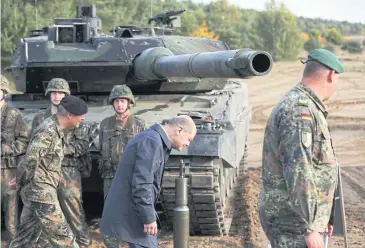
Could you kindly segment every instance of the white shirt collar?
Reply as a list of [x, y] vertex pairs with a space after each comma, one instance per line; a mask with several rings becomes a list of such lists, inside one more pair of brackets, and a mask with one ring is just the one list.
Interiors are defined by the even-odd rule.
[[169, 136], [166, 131], [161, 124], [158, 124], [162, 129], [165, 133], [168, 138]]

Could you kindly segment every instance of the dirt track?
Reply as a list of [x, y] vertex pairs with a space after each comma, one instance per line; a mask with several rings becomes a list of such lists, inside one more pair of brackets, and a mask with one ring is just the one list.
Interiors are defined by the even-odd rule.
[[[236, 187], [233, 205], [235, 210], [230, 235], [222, 237], [190, 237], [190, 247], [208, 248], [229, 247], [259, 248], [267, 247], [265, 237], [262, 233], [257, 213], [257, 198], [260, 188], [260, 170], [263, 133], [267, 118], [272, 108], [282, 95], [299, 81], [303, 67], [299, 60], [295, 62], [284, 62], [276, 63], [271, 74], [265, 77], [248, 80], [249, 90], [249, 100], [253, 108], [253, 112], [249, 137], [249, 153], [248, 158], [249, 168], [246, 174], [241, 176]], [[329, 112], [329, 121], [333, 136], [335, 150], [343, 171], [342, 179], [345, 198], [348, 238], [349, 247], [354, 248], [365, 247], [365, 180], [363, 180], [365, 173], [365, 62], [365, 55], [361, 56], [347, 56], [344, 61], [346, 72], [338, 84], [338, 93], [328, 102]], [[94, 241], [91, 247], [96, 248], [106, 247], [102, 244], [98, 230], [97, 218], [89, 222]], [[160, 247], [172, 247], [172, 233], [162, 231], [160, 238]], [[344, 247], [342, 238], [332, 237], [329, 247], [334, 248]]]

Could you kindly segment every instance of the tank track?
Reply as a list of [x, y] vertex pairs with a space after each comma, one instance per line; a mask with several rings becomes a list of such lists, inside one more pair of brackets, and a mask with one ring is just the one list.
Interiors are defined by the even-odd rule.
[[179, 156], [170, 157], [165, 169], [160, 200], [164, 214], [170, 227], [172, 227], [175, 202], [175, 179], [179, 174], [179, 170], [180, 159], [183, 159], [185, 164], [187, 177], [189, 178], [188, 205], [190, 212], [190, 235], [228, 235], [231, 223], [229, 196], [233, 191], [233, 187], [239, 175], [242, 174], [247, 163], [247, 145], [245, 145], [245, 152], [240, 164], [237, 168], [223, 168], [222, 160], [220, 159], [205, 157], [177, 157]]

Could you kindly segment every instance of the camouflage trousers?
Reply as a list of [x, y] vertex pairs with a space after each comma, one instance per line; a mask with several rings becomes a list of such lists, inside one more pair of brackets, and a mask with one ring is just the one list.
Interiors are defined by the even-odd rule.
[[24, 205], [20, 220], [20, 224], [16, 233], [15, 237], [10, 244], [9, 248], [22, 248], [26, 247], [35, 248], [59, 248], [63, 247], [72, 248], [79, 248], [79, 246], [76, 242], [76, 238], [74, 235], [63, 214], [59, 203], [49, 204], [27, 201], [26, 196], [22, 198]]
[[261, 224], [264, 231], [269, 241], [272, 248], [307, 248], [306, 242], [305, 241], [304, 234], [299, 234], [292, 231], [286, 231], [276, 227], [272, 227], [270, 224], [264, 223], [261, 220]]
[[10, 189], [9, 184], [8, 184], [16, 175], [17, 168], [7, 168], [5, 169], [1, 169], [1, 208], [4, 212], [5, 226], [7, 233], [8, 239], [11, 240], [15, 235], [19, 220], [19, 196], [18, 191], [14, 189], [14, 190]]
[[112, 184], [113, 178], [103, 178], [103, 186], [104, 198], [104, 202], [108, 194], [108, 192]]
[[72, 230], [76, 237], [76, 240], [80, 247], [87, 247], [90, 243], [90, 239], [89, 230], [88, 226], [86, 222], [85, 213], [82, 204], [82, 193], [81, 176], [79, 170], [75, 167], [66, 167], [62, 166], [62, 179], [59, 185], [58, 190], [58, 197], [61, 208], [65, 216], [67, 222], [70, 226]]
[[[103, 235], [103, 239], [104, 243], [107, 248], [119, 248], [120, 244], [120, 242], [117, 238], [107, 235]], [[111, 186], [113, 178], [103, 178], [103, 184], [104, 200], [104, 202], [108, 194], [108, 192]]]
[[304, 235], [298, 235], [294, 236], [290, 234], [286, 234], [288, 235], [267, 236], [270, 242], [272, 248], [308, 248], [304, 239]]

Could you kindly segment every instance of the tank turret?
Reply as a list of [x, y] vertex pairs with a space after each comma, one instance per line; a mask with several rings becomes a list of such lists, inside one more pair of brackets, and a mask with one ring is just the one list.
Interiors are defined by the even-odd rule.
[[[76, 6], [76, 18], [55, 18], [53, 24], [40, 30], [34, 30], [29, 37], [21, 39], [13, 54], [13, 60], [10, 67], [16, 87], [22, 94], [9, 95], [9, 104], [20, 109], [25, 119], [31, 122], [36, 113], [49, 107], [49, 97], [45, 93], [51, 80], [57, 78], [68, 81], [71, 94], [83, 98], [88, 104], [89, 110], [84, 122], [95, 128], [105, 118], [116, 114], [109, 102], [109, 95], [115, 85], [127, 85], [132, 91], [134, 100], [129, 111], [149, 125], [157, 123], [163, 124], [176, 115], [185, 114], [192, 116], [197, 127], [197, 134], [189, 147], [179, 151], [172, 151], [165, 168], [162, 185], [162, 190], [157, 208], [159, 215], [164, 214], [167, 220], [172, 226], [175, 204], [175, 179], [179, 174], [181, 160], [185, 166], [185, 174], [189, 181], [188, 198], [188, 207], [190, 211], [190, 234], [216, 235], [227, 234], [232, 220], [230, 205], [233, 186], [247, 162], [247, 140], [251, 110], [248, 100], [248, 82], [250, 78], [267, 75], [272, 70], [273, 60], [267, 52], [248, 49], [230, 50], [226, 43], [220, 40], [173, 35], [172, 29], [178, 26], [172, 23], [177, 20], [176, 15], [182, 14], [185, 10], [171, 10], [155, 15], [149, 19], [149, 27], [143, 28], [128, 24], [122, 24], [114, 27], [109, 35], [101, 32], [101, 20], [97, 16], [95, 5], [85, 6]], [[98, 127], [90, 132], [90, 151], [93, 157], [93, 167], [90, 178], [83, 178], [83, 195], [92, 194], [93, 202], [98, 193], [103, 201], [103, 184], [97, 167], [98, 151]], [[163, 27], [154, 27], [154, 23]]]
[[[236, 50], [229, 50], [225, 43], [202, 38], [175, 36], [165, 36], [147, 37], [138, 35], [134, 37], [128, 26], [119, 29], [112, 35], [98, 34], [101, 27], [101, 21], [96, 15], [96, 6], [90, 6], [76, 6], [76, 18], [55, 18], [54, 24], [48, 27], [43, 36], [31, 37], [23, 39], [15, 50], [13, 63], [9, 69], [13, 72], [17, 90], [25, 93], [40, 94], [44, 92], [50, 79], [54, 77], [64, 77], [69, 82], [73, 94], [79, 94], [108, 93], [115, 84], [127, 84], [133, 91], [143, 93], [149, 84], [148, 93], [167, 92], [202, 92], [223, 88], [227, 78], [244, 78], [265, 75], [272, 69], [272, 58], [268, 53], [261, 51], [253, 51], [248, 49]], [[153, 17], [151, 20], [168, 23], [173, 13], [178, 14], [182, 11], [171, 11]], [[184, 82], [183, 87], [175, 82]]]

